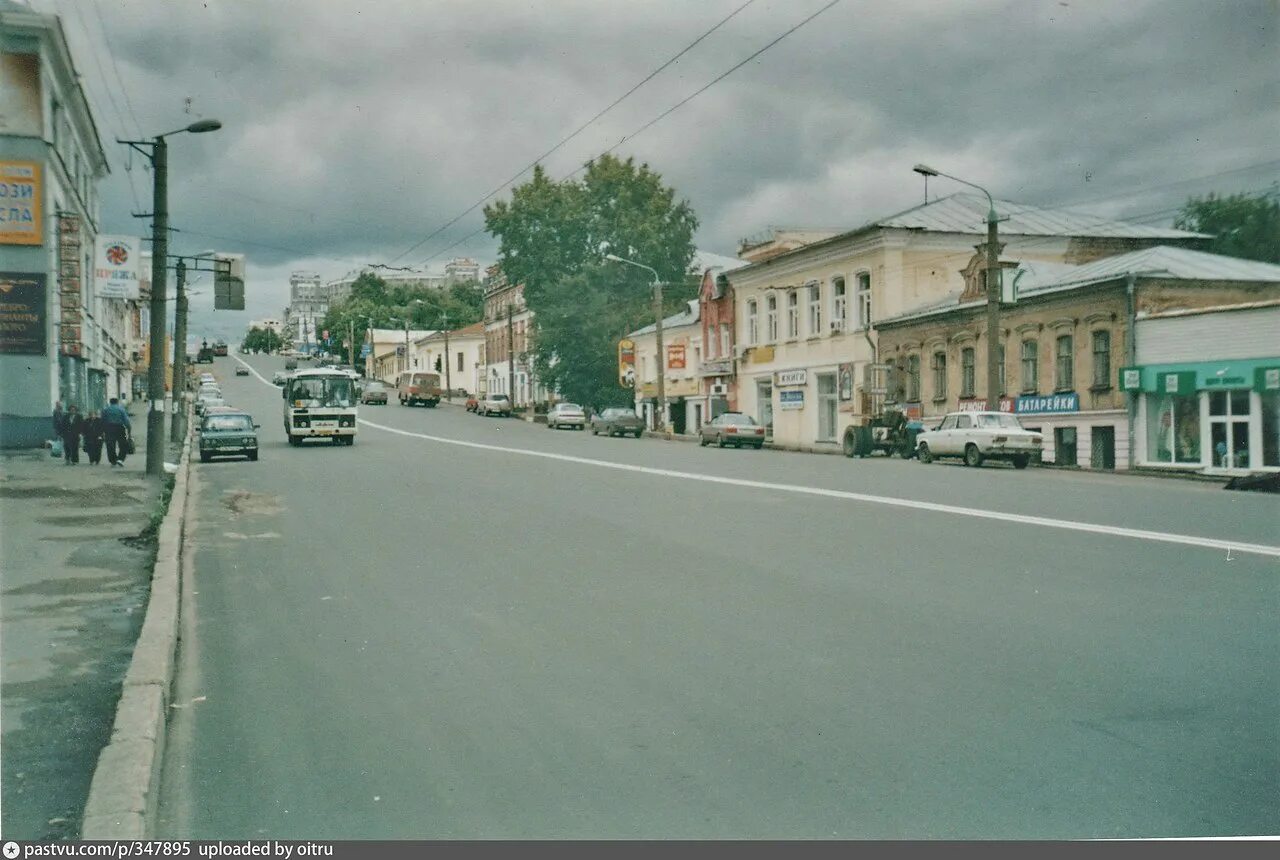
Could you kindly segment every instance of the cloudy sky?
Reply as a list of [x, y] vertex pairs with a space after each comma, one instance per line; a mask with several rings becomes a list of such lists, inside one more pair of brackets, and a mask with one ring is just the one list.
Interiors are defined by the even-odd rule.
[[[828, 4], [829, 0], [753, 0], [702, 42], [543, 162], [559, 177], [609, 146], [650, 164], [692, 204], [701, 221], [700, 248], [733, 255], [737, 240], [771, 225], [850, 227], [922, 202], [922, 182], [910, 169], [919, 160], [983, 184], [999, 197], [1046, 206], [1066, 205], [1157, 222], [1193, 193], [1273, 189], [1280, 180], [1280, 69], [1274, 0], [1154, 2], [1105, 0], [843, 0], [640, 135], [633, 132]], [[281, 313], [291, 269], [336, 276], [370, 261], [438, 270], [452, 255], [492, 262], [496, 250], [477, 209], [431, 239], [423, 241], [742, 5], [746, 0], [341, 0], [28, 0], [38, 10], [61, 14], [105, 138], [156, 134], [208, 116], [222, 120], [222, 132], [172, 139], [170, 202], [178, 249], [243, 251], [249, 263], [249, 309], [244, 314], [198, 310], [194, 328], [208, 334], [238, 335], [250, 317]], [[151, 177], [112, 142], [104, 228], [117, 233], [145, 230], [130, 214], [136, 196], [147, 208]], [[212, 308], [207, 281], [195, 308]], [[961, 189], [935, 179], [929, 194]]]

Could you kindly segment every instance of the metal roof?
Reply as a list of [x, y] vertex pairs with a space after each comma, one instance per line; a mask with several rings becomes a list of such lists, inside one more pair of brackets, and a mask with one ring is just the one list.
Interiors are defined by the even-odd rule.
[[[664, 329], [689, 325], [700, 321], [700, 302], [696, 298], [688, 301], [686, 310], [670, 316], [663, 319]], [[656, 324], [651, 324], [629, 333], [628, 337], [634, 337], [656, 332]]]
[[[1035, 261], [1022, 264], [1015, 270], [1006, 270], [1004, 277], [1017, 276], [1018, 298], [1029, 298], [1076, 289], [1133, 275], [1143, 278], [1221, 282], [1226, 281], [1280, 284], [1280, 265], [1169, 246], [1156, 246], [1075, 266]], [[955, 291], [943, 299], [879, 321], [880, 325], [908, 321], [947, 312], [959, 308], [960, 291]], [[965, 308], [985, 306], [985, 298], [963, 303]]]
[[729, 271], [746, 266], [748, 262], [741, 259], [695, 249], [694, 257], [690, 265], [690, 270], [700, 275], [708, 269], [720, 269], [724, 271]]
[[[1158, 227], [1110, 219], [1068, 208], [1045, 209], [1011, 201], [995, 199], [996, 213], [1000, 219], [999, 232], [1004, 235], [1146, 238], [1205, 238], [1202, 234], [1172, 228]], [[957, 233], [985, 234], [989, 204], [985, 195], [972, 192], [959, 192], [874, 222], [873, 226]]]

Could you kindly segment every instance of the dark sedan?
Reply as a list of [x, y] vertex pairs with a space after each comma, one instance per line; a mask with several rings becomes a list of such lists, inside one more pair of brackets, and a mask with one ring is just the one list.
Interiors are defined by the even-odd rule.
[[591, 421], [591, 431], [593, 435], [598, 435], [602, 432], [611, 437], [617, 435], [633, 435], [637, 438], [641, 437], [645, 428], [642, 420], [633, 410], [624, 408], [610, 408], [593, 417]]
[[250, 461], [258, 460], [258, 440], [256, 431], [260, 425], [254, 424], [250, 414], [239, 412], [219, 412], [204, 417], [199, 430], [199, 454], [202, 462], [209, 462], [214, 456], [246, 456]]
[[745, 413], [727, 412], [718, 416], [701, 427], [699, 443], [703, 446], [713, 443], [722, 448], [728, 446], [738, 447], [751, 446], [761, 450], [765, 441], [765, 428]]

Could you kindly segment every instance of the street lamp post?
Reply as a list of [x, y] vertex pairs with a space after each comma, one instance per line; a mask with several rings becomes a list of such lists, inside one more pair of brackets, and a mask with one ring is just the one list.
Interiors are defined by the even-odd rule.
[[667, 402], [665, 390], [665, 371], [666, 367], [664, 347], [663, 316], [663, 285], [657, 271], [651, 267], [610, 253], [605, 255], [606, 259], [643, 269], [651, 273], [653, 277], [655, 324], [655, 335], [657, 378], [657, 401], [658, 407], [657, 430], [665, 432], [667, 428]]
[[[175, 287], [175, 315], [173, 357], [173, 411], [170, 424], [170, 442], [180, 442], [187, 432], [187, 419], [185, 405], [187, 394], [186, 348], [188, 315], [188, 300], [185, 288], [187, 268], [185, 258], [179, 258], [176, 268]], [[194, 259], [214, 256], [215, 251], [207, 251], [194, 255]], [[182, 403], [178, 402], [181, 393]]]
[[[140, 152], [151, 161], [153, 169], [152, 258], [149, 339], [148, 397], [146, 471], [148, 475], [160, 476], [163, 472], [164, 446], [164, 359], [166, 280], [168, 248], [167, 155], [166, 137], [183, 132], [200, 133], [215, 131], [222, 127], [218, 120], [202, 120], [179, 129], [155, 136], [152, 140], [133, 141], [117, 140]], [[178, 382], [174, 379], [175, 405]]]
[[447, 312], [442, 312], [442, 324], [444, 332], [444, 366], [446, 385], [445, 397], [448, 402], [452, 401], [451, 392], [451, 385], [450, 362], [449, 339], [448, 316]]
[[987, 216], [987, 237], [985, 245], [986, 267], [987, 319], [987, 408], [998, 412], [1000, 400], [1000, 328], [1001, 300], [998, 233], [998, 219], [992, 195], [983, 187], [963, 179], [937, 170], [923, 164], [918, 164], [912, 169], [926, 178], [936, 176], [945, 177], [983, 192], [989, 201], [989, 210]]

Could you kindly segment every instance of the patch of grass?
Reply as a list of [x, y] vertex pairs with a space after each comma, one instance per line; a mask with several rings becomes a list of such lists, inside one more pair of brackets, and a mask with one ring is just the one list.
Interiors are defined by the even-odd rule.
[[158, 539], [158, 531], [168, 509], [176, 479], [175, 475], [166, 473], [162, 477], [161, 491], [152, 512], [149, 517], [148, 523], [136, 537], [122, 539], [131, 546], [154, 545]]

